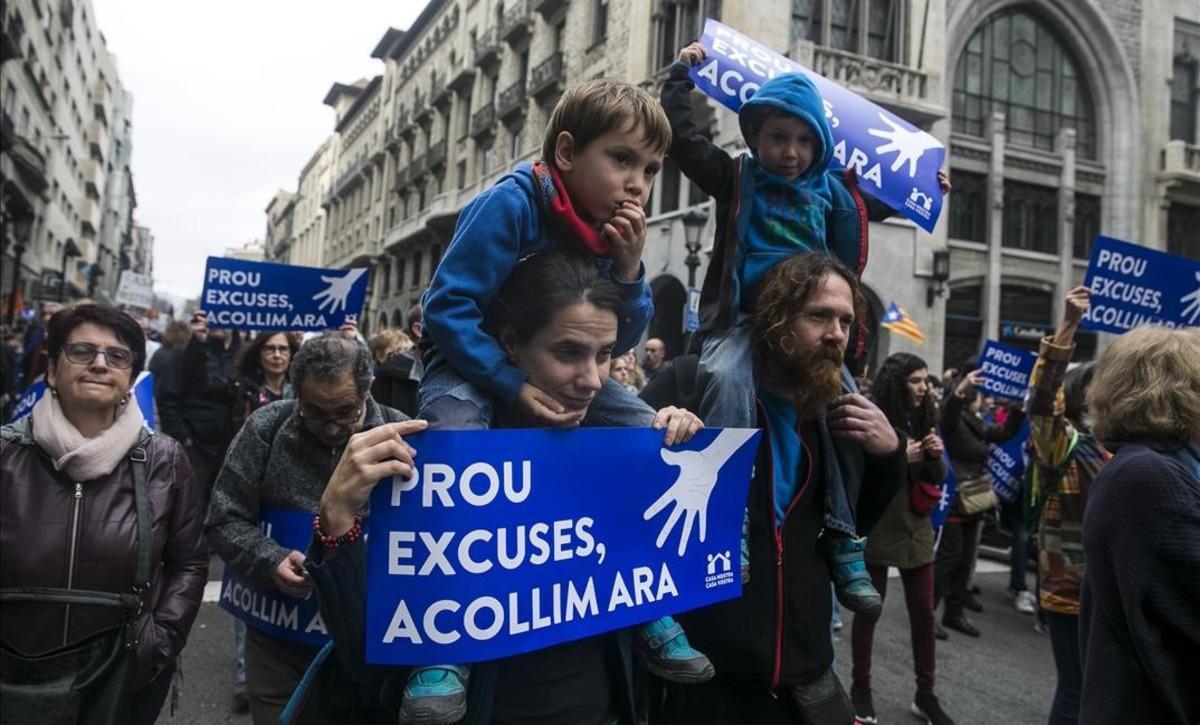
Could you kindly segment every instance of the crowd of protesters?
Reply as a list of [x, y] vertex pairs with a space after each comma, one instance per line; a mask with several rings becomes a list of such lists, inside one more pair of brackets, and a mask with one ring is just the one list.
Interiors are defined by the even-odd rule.
[[[1113, 340], [1096, 363], [1073, 364], [1074, 338], [1090, 302], [1086, 287], [1066, 293], [1061, 323], [1042, 343], [1026, 401], [998, 404], [981, 392], [981, 373], [969, 361], [938, 376], [918, 355], [900, 352], [865, 371], [864, 221], [893, 213], [856, 193], [854, 178], [831, 168], [831, 137], [819, 93], [802, 77], [785, 74], [763, 85], [738, 119], [752, 153], [735, 158], [712, 144], [692, 121], [688, 70], [705, 56], [695, 44], [682, 50], [657, 102], [637, 86], [601, 79], [568, 90], [551, 116], [540, 162], [515, 169], [466, 208], [421, 306], [408, 311], [405, 329], [377, 329], [365, 340], [353, 322], [325, 333], [213, 330], [203, 309], [167, 326], [159, 347], [126, 312], [97, 304], [45, 305], [36, 323], [3, 335], [5, 405], [37, 379], [48, 387], [29, 415], [3, 428], [0, 498], [0, 722], [154, 722], [168, 698], [214, 555], [254, 588], [297, 599], [315, 595], [332, 642], [323, 648], [286, 641], [239, 623], [230, 655], [234, 709], [249, 710], [254, 722], [551, 723], [875, 723], [874, 642], [890, 569], [898, 569], [912, 641], [913, 714], [930, 725], [953, 723], [935, 690], [938, 639], [987, 636], [967, 615], [984, 611], [973, 580], [983, 523], [995, 520], [1010, 533], [1010, 603], [1045, 630], [1058, 679], [1046, 716], [1051, 723], [1200, 722], [1200, 333], [1198, 329], [1141, 328]], [[493, 661], [404, 668], [369, 666], [365, 660], [365, 522], [370, 493], [382, 478], [411, 475], [416, 450], [406, 438], [423, 430], [615, 426], [660, 428], [667, 448], [689, 439], [706, 424], [762, 430], [742, 526], [742, 596], [651, 623]], [[652, 307], [642, 259], [649, 189], [667, 154], [722, 206], [746, 209], [745, 224], [721, 224], [701, 299], [701, 328], [688, 353], [668, 360], [664, 340], [645, 334]], [[999, 502], [985, 466], [990, 446], [1012, 439], [1029, 422], [1027, 474], [1014, 501]], [[266, 509], [293, 509], [314, 517], [308, 549], [284, 548], [261, 525]], [[849, 691], [832, 668], [839, 601], [853, 613]], [[157, 431], [150, 430], [133, 389], [142, 369], [153, 371]], [[777, 205], [794, 204], [807, 215], [781, 234]], [[1038, 553], [1032, 593], [1025, 568], [1030, 541]], [[946, 502], [951, 510], [938, 528], [932, 516]]]

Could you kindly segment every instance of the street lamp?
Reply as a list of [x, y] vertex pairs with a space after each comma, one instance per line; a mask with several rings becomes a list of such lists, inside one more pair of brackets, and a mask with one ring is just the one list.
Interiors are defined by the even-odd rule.
[[682, 219], [685, 235], [685, 245], [687, 252], [685, 263], [688, 269], [688, 289], [696, 288], [696, 271], [700, 264], [700, 235], [708, 219], [708, 215], [693, 208], [685, 214]]
[[69, 258], [83, 256], [73, 238], [68, 238], [64, 247], [60, 275], [59, 301], [65, 303], [66, 301], [66, 293], [65, 272]]
[[927, 288], [926, 299], [927, 307], [932, 307], [937, 297], [945, 295], [945, 282], [950, 278], [950, 252], [948, 248], [933, 251], [933, 266], [932, 277], [933, 283]]
[[699, 310], [700, 292], [696, 287], [696, 272], [700, 264], [700, 236], [709, 216], [706, 213], [693, 209], [685, 214], [682, 219], [685, 235], [685, 246], [687, 253], [685, 261], [688, 271], [688, 286], [683, 317], [683, 332], [687, 332], [686, 350], [691, 348], [692, 336], [699, 328]]

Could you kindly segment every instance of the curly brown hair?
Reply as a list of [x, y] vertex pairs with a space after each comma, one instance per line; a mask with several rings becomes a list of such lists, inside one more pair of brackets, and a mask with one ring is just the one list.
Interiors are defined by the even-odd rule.
[[752, 346], [755, 358], [760, 363], [781, 352], [780, 342], [792, 320], [804, 307], [809, 296], [827, 275], [835, 274], [843, 278], [851, 289], [856, 320], [866, 315], [867, 305], [858, 279], [851, 270], [831, 256], [824, 253], [801, 253], [790, 257], [774, 266], [767, 274], [759, 287], [752, 333]]

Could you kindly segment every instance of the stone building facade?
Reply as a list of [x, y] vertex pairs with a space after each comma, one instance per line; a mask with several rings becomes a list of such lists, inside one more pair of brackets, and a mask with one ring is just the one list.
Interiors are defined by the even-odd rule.
[[[902, 349], [922, 355], [933, 369], [964, 363], [988, 337], [1030, 347], [1055, 324], [1063, 293], [1082, 279], [1093, 235], [1102, 233], [1192, 257], [1200, 256], [1200, 9], [1194, 0], [872, 0], [766, 0], [755, 3], [706, 0], [432, 0], [407, 31], [388, 30], [373, 53], [385, 66], [371, 97], [364, 85], [345, 114], [370, 113], [370, 124], [339, 115], [338, 130], [317, 155], [336, 170], [320, 261], [329, 265], [371, 264], [373, 283], [364, 328], [398, 324], [419, 298], [451, 236], [459, 209], [515, 164], [535, 158], [549, 113], [566, 84], [593, 77], [620, 77], [656, 91], [679, 47], [699, 36], [704, 17], [715, 17], [926, 128], [946, 144], [954, 191], [933, 235], [900, 218], [871, 224], [871, 257], [864, 277], [871, 305], [872, 361]], [[678, 353], [688, 272], [683, 219], [692, 210], [709, 215], [701, 239], [712, 244], [712, 206], [668, 161], [651, 196], [645, 263], [658, 309], [649, 331]], [[699, 97], [696, 110], [717, 143], [734, 153], [745, 149], [734, 115]], [[875, 324], [892, 300], [903, 306], [927, 334], [922, 345], [892, 335]], [[1083, 356], [1095, 354], [1105, 341], [1085, 333], [1079, 342]], [[935, 260], [949, 253], [948, 274], [935, 276]]]
[[9, 313], [16, 288], [25, 306], [42, 299], [71, 299], [85, 295], [107, 302], [118, 284], [123, 252], [130, 242], [133, 207], [137, 203], [130, 171], [132, 97], [120, 84], [115, 57], [107, 48], [89, 1], [14, 0], [4, 4], [0, 93], [3, 152], [0, 156], [4, 226], [0, 287]]

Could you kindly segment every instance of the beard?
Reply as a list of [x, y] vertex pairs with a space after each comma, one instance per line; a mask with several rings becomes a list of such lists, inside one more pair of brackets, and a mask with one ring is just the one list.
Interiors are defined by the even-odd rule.
[[799, 411], [806, 417], [820, 415], [842, 392], [841, 371], [844, 355], [840, 348], [822, 345], [811, 347], [801, 347], [789, 353], [779, 351], [776, 358], [770, 361], [775, 370], [774, 381], [789, 395]]

